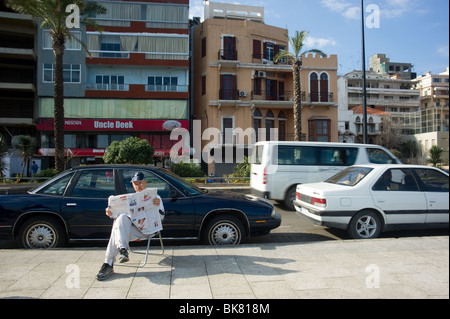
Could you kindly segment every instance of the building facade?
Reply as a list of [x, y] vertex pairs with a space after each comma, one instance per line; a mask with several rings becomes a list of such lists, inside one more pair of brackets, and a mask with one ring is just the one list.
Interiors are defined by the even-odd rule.
[[[69, 166], [101, 162], [106, 148], [114, 141], [119, 141], [134, 136], [148, 140], [155, 150], [155, 157], [162, 162], [169, 157], [170, 150], [177, 141], [170, 140], [170, 130], [181, 127], [189, 130], [189, 0], [113, 1], [96, 1], [107, 9], [106, 14], [95, 17], [96, 22], [103, 28], [102, 32], [89, 28], [74, 29], [71, 34], [86, 44], [89, 55], [76, 40], [66, 42], [66, 49], [64, 55], [64, 70], [65, 146], [68, 158]], [[38, 30], [38, 54], [37, 73], [39, 102], [38, 103], [37, 128], [40, 133], [41, 148], [39, 152], [47, 162], [47, 167], [52, 167], [54, 150], [53, 139], [53, 53], [51, 49], [51, 38], [48, 30]]]
[[36, 144], [37, 138], [35, 121], [36, 107], [36, 65], [35, 36], [37, 26], [31, 16], [16, 13], [5, 7], [3, 2], [0, 2], [0, 134], [8, 148], [8, 154], [1, 154], [5, 165], [5, 171], [0, 173], [0, 177], [4, 172], [6, 177], [11, 177], [15, 174], [21, 173], [22, 163], [21, 153], [13, 148], [18, 143], [18, 137], [22, 135], [31, 137], [33, 144]]
[[[412, 135], [420, 132], [420, 114], [419, 110], [420, 104], [419, 91], [413, 88], [413, 84], [411, 80], [401, 79], [398, 75], [378, 74], [371, 70], [366, 72], [367, 107], [390, 114], [390, 131], [394, 130], [401, 135]], [[362, 76], [363, 72], [355, 70], [343, 76], [340, 76], [338, 80], [339, 94], [339, 127], [340, 141], [348, 140], [349, 132], [346, 133], [352, 113], [346, 113], [353, 108], [362, 105], [363, 101], [363, 80]], [[375, 142], [382, 131], [369, 129], [368, 134], [369, 140]], [[354, 137], [354, 142], [363, 143], [363, 135], [361, 132], [353, 131]], [[370, 128], [370, 121], [367, 126]]]
[[444, 162], [449, 161], [449, 71], [448, 66], [444, 72], [437, 74], [433, 74], [429, 72], [422, 76], [420, 76], [413, 80], [416, 89], [420, 91], [420, 118], [421, 134], [417, 134], [416, 137], [422, 152], [422, 162], [426, 163], [426, 158], [431, 147], [434, 145], [440, 146], [443, 150], [442, 158]]
[[[287, 38], [288, 30], [264, 24], [264, 8], [258, 7], [206, 2], [205, 7], [205, 21], [194, 29], [194, 50], [193, 65], [195, 86], [193, 90], [194, 102], [194, 119], [200, 121], [202, 133], [211, 127], [218, 136], [207, 136], [201, 142], [201, 151], [207, 157], [213, 154], [213, 149], [221, 148], [233, 150], [244, 149], [245, 155], [253, 142], [263, 140], [292, 140], [294, 136], [292, 67], [285, 59], [275, 63], [274, 58], [281, 50], [289, 50]], [[322, 57], [311, 55], [303, 57], [303, 69], [301, 73], [302, 89], [302, 125], [307, 140], [318, 140], [337, 141], [337, 94], [337, 56]], [[236, 157], [233, 163], [209, 163], [208, 173], [218, 176], [231, 173], [236, 163]], [[244, 131], [248, 134], [238, 134]]]

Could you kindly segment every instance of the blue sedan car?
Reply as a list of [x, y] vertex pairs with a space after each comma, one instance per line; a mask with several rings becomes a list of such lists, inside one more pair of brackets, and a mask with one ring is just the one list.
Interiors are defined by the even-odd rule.
[[216, 245], [229, 245], [243, 243], [246, 237], [266, 234], [281, 225], [281, 217], [270, 202], [250, 196], [224, 192], [207, 191], [190, 184], [169, 171], [146, 166], [124, 165], [95, 165], [75, 168], [66, 171], [26, 194], [10, 195], [0, 195], [0, 239], [7, 240], [16, 239], [24, 248], [43, 248], [60, 247], [72, 240], [105, 240], [109, 238], [113, 220], [104, 215], [109, 196], [135, 192], [130, 181], [133, 174], [137, 171], [143, 172], [147, 181], [147, 187], [157, 189], [165, 208], [165, 215], [162, 234], [163, 238], [198, 239], [207, 244]]

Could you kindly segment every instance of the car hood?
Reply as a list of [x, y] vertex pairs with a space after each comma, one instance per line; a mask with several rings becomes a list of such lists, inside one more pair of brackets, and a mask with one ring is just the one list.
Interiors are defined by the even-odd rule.
[[236, 193], [228, 191], [208, 190], [203, 196], [207, 197], [211, 199], [224, 200], [231, 200], [237, 202], [243, 202], [248, 205], [253, 203], [257, 206], [263, 206], [268, 207], [273, 209], [274, 205], [267, 199], [259, 198], [253, 195], [241, 194]]

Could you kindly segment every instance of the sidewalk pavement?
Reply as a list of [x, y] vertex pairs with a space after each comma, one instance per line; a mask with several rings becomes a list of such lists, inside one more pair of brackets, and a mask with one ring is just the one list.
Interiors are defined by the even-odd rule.
[[47, 250], [0, 249], [0, 298], [86, 298], [131, 299], [138, 298], [161, 299], [255, 299], [304, 298], [324, 299], [351, 298], [379, 298], [383, 299], [402, 298], [449, 298], [449, 236], [433, 237], [365, 240], [344, 240], [303, 243], [257, 244], [228, 247], [204, 246], [182, 246], [166, 247], [164, 255], [156, 255], [160, 251], [157, 242], [153, 245], [152, 253], [146, 266], [142, 268], [135, 267], [144, 257], [145, 247], [136, 247], [134, 253], [130, 253], [130, 260], [127, 267], [115, 265], [113, 277], [101, 282], [96, 280], [96, 275], [103, 263], [105, 248], [74, 248]]

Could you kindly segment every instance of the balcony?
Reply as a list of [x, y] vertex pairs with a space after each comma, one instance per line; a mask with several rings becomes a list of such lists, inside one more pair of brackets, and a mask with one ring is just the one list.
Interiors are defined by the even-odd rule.
[[90, 83], [86, 84], [86, 90], [85, 97], [104, 98], [140, 98], [163, 99], [188, 99], [188, 85], [155, 85], [133, 84], [111, 84]]

